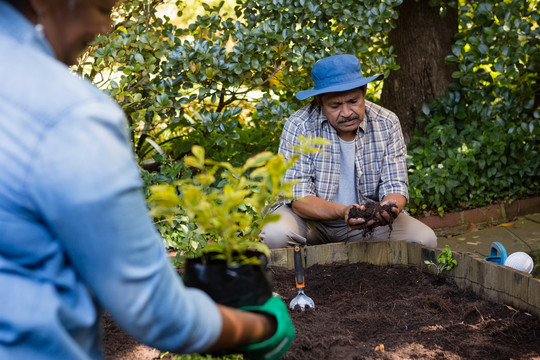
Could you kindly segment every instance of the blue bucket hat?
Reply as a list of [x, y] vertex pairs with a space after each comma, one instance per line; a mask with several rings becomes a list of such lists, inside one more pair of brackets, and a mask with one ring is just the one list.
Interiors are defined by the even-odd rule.
[[365, 78], [362, 73], [360, 62], [356, 56], [345, 54], [340, 55], [336, 55], [324, 58], [316, 62], [312, 68], [311, 75], [314, 81], [314, 88], [312, 89], [301, 91], [296, 94], [297, 99], [303, 100], [313, 96], [325, 93], [346, 91], [361, 87], [372, 81], [383, 79], [385, 75], [381, 74]]

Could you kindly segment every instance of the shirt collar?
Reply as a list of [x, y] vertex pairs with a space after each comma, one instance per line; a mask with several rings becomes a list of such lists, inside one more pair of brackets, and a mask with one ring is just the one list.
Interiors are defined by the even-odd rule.
[[19, 43], [24, 44], [39, 50], [53, 57], [55, 57], [54, 51], [45, 37], [38, 36], [35, 26], [21, 13], [10, 4], [2, 0], [0, 0], [0, 33], [4, 36], [10, 36]]
[[361, 131], [365, 133], [366, 129], [366, 126], [368, 114], [366, 113], [365, 112], [364, 118], [360, 124], [359, 127], [360, 130], [361, 128]]
[[321, 127], [324, 122], [327, 121], [328, 121], [325, 115], [323, 114], [322, 109], [315, 101], [312, 101], [311, 106], [312, 106], [312, 110], [310, 111], [314, 111], [316, 115], [315, 117], [315, 121], [318, 127]]

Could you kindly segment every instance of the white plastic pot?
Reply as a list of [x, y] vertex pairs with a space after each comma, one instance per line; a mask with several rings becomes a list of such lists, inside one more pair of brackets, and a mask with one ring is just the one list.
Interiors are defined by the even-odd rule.
[[534, 267], [534, 262], [532, 258], [527, 253], [523, 252], [515, 252], [508, 256], [504, 264], [504, 265], [515, 269], [521, 271], [528, 273], [531, 273]]

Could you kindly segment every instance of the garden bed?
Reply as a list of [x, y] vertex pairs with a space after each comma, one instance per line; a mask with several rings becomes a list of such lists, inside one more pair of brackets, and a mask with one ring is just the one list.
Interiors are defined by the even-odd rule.
[[[306, 269], [306, 294], [314, 300], [315, 310], [308, 308], [303, 312], [297, 308], [291, 314], [298, 334], [284, 360], [309, 359], [519, 359], [540, 358], [540, 321], [535, 317], [507, 306], [482, 299], [472, 292], [460, 289], [451, 281], [441, 280], [432, 274], [420, 271], [417, 267], [404, 265], [380, 266], [363, 263], [351, 264], [314, 265]], [[275, 289], [289, 302], [295, 295], [294, 274], [290, 269], [275, 268]]]
[[[470, 253], [462, 253], [454, 251], [453, 255], [458, 265], [445, 275], [453, 278], [459, 288], [472, 291], [481, 297], [499, 303], [509, 305], [520, 310], [528, 312], [540, 319], [540, 279], [536, 279], [530, 275], [492, 262], [487, 262], [482, 258]], [[419, 244], [402, 241], [369, 241], [367, 242], [336, 243], [307, 247], [306, 262], [307, 267], [319, 264], [368, 262], [377, 265], [390, 265], [403, 264], [414, 265], [421, 269], [425, 267], [425, 260], [435, 262], [441, 250], [426, 248]], [[294, 269], [293, 254], [292, 249], [273, 249], [271, 257], [271, 263], [276, 266], [282, 266], [290, 269]]]
[[[302, 312], [298, 309], [291, 312], [297, 335], [290, 350], [284, 359], [487, 359], [531, 359], [540, 357], [540, 319], [508, 301], [493, 302], [485, 297], [505, 297], [519, 305], [530, 306], [520, 298], [519, 284], [511, 291], [498, 291], [495, 282], [496, 277], [502, 282], [525, 283], [531, 277], [457, 253], [460, 266], [444, 281], [420, 267], [424, 258], [435, 258], [435, 251], [403, 243], [380, 242], [359, 244], [335, 244], [308, 249], [305, 293], [314, 300], [316, 308]], [[109, 319], [105, 325], [107, 360], [148, 360], [156, 358], [158, 353], [137, 343], [118, 329]], [[287, 304], [296, 294], [291, 248], [273, 252], [274, 290], [282, 296]], [[531, 291], [537, 291], [532, 279], [533, 287], [525, 287]]]

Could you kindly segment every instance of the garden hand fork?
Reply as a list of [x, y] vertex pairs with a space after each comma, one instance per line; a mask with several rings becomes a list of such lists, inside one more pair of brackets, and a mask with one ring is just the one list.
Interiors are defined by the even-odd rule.
[[304, 280], [304, 272], [302, 264], [301, 254], [301, 250], [299, 246], [295, 246], [294, 251], [294, 262], [295, 274], [296, 286], [298, 290], [297, 296], [291, 300], [289, 307], [293, 310], [298, 304], [303, 312], [306, 306], [313, 308], [315, 307], [313, 300], [311, 298], [304, 294], [305, 281]]

